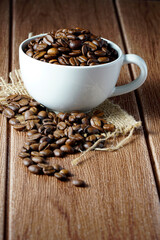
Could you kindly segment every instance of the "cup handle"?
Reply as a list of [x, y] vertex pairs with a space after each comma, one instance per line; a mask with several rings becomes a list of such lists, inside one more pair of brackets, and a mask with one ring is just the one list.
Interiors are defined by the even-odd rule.
[[123, 65], [126, 64], [134, 63], [135, 64], [140, 68], [140, 74], [136, 79], [129, 83], [121, 86], [118, 86], [114, 88], [112, 93], [110, 97], [112, 97], [124, 94], [133, 91], [138, 88], [143, 84], [146, 79], [147, 75], [147, 66], [145, 62], [142, 58], [137, 55], [133, 54], [127, 54], [125, 55], [124, 56]]

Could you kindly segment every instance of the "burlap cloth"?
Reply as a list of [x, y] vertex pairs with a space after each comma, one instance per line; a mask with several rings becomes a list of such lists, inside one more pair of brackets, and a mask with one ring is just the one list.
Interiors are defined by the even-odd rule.
[[[118, 105], [113, 103], [109, 100], [105, 100], [102, 104], [92, 111], [95, 111], [96, 109], [101, 110], [104, 112], [104, 118], [110, 123], [114, 124], [115, 126], [115, 131], [113, 132], [109, 132], [104, 134], [105, 139], [100, 139], [94, 143], [94, 145], [85, 151], [80, 154], [76, 159], [72, 160], [72, 165], [76, 165], [81, 162], [83, 156], [89, 151], [95, 149], [93, 150], [106, 151], [112, 151], [117, 150], [122, 147], [130, 141], [133, 134], [134, 130], [141, 127], [141, 121], [136, 121], [133, 116], [130, 115], [125, 111]], [[15, 70], [9, 74], [10, 81], [8, 84], [1, 76], [0, 79], [0, 103], [4, 103], [5, 98], [10, 95], [13, 94], [24, 94], [29, 96], [29, 94], [25, 88], [22, 80], [20, 70]], [[104, 148], [96, 148], [97, 144], [102, 141], [106, 141], [106, 147]], [[108, 144], [107, 146], [107, 142], [108, 140]], [[118, 137], [121, 136], [121, 138]]]

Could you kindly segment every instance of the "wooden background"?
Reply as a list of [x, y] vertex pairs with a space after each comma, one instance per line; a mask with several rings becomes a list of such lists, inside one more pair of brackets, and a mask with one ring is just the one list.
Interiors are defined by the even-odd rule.
[[[93, 152], [86, 154], [87, 161], [77, 167], [71, 167], [70, 157], [60, 160], [54, 160], [72, 171], [78, 177], [83, 178], [90, 186], [84, 189], [72, 187], [70, 183], [57, 182], [55, 178], [46, 176], [37, 176], [30, 174], [19, 159], [17, 155], [25, 140], [25, 133], [17, 133], [9, 126], [3, 116], [0, 116], [0, 224], [0, 240], [45, 240], [63, 239], [84, 240], [122, 240], [127, 239], [148, 240], [160, 239], [160, 210], [159, 201], [160, 179], [160, 84], [160, 76], [159, 72], [160, 64], [160, 1], [126, 0], [44, 0], [0, 0], [0, 75], [7, 80], [8, 72], [19, 67], [18, 58], [18, 46], [27, 36], [30, 31], [37, 34], [62, 28], [79, 26], [90, 29], [93, 33], [100, 35], [113, 41], [121, 47], [125, 53], [135, 53], [144, 58], [148, 66], [148, 78], [144, 85], [134, 92], [112, 99], [138, 120], [142, 121], [143, 129], [135, 135], [134, 140], [123, 148], [115, 152], [106, 153], [100, 152]], [[118, 84], [126, 83], [133, 80], [138, 74], [136, 66], [123, 66]]]

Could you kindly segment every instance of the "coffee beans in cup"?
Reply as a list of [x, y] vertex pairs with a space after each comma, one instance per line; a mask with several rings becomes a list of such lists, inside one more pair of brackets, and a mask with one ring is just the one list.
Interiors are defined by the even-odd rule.
[[25, 50], [25, 53], [29, 56], [35, 59], [52, 64], [60, 65], [73, 66], [91, 66], [108, 63], [113, 61], [118, 58], [118, 54], [116, 50], [112, 48], [110, 44], [106, 41], [102, 39], [102, 38], [91, 33], [89, 30], [80, 28], [76, 28], [68, 29], [60, 29], [55, 32], [51, 32], [46, 34], [45, 36], [36, 38], [35, 40], [31, 40]]

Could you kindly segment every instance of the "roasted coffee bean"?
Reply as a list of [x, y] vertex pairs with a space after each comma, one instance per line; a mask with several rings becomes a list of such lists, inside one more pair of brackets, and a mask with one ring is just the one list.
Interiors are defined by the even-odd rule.
[[82, 42], [80, 41], [82, 40], [70, 40], [69, 43], [69, 47], [72, 49], [79, 49], [77, 48], [81, 47]]
[[81, 122], [83, 123], [81, 124], [87, 124], [88, 126], [89, 122], [89, 119], [87, 117], [83, 117], [85, 118], [82, 118]]
[[70, 145], [62, 145], [60, 148], [61, 151], [67, 153], [71, 154], [72, 152], [73, 154], [74, 150]]
[[11, 125], [20, 124], [20, 121], [19, 120], [15, 118], [11, 118], [9, 121], [9, 122]]
[[73, 146], [75, 144], [75, 140], [71, 139], [67, 139], [65, 143], [65, 145], [68, 145]]
[[103, 127], [104, 130], [107, 131], [113, 132], [115, 130], [115, 126], [112, 124], [104, 124]]
[[69, 138], [75, 141], [80, 141], [84, 139], [82, 135], [78, 133], [77, 134], [71, 135], [70, 134]]
[[41, 163], [45, 161], [46, 160], [42, 157], [38, 156], [34, 156], [33, 158], [32, 156], [32, 161], [36, 163]]
[[66, 169], [62, 169], [62, 171], [61, 169], [59, 173], [66, 176], [70, 176], [70, 172]]
[[67, 139], [68, 138], [64, 137], [59, 139], [56, 141], [57, 146], [58, 145], [63, 145]]
[[39, 149], [39, 145], [41, 144], [37, 143], [32, 143], [34, 144], [30, 144], [30, 149], [34, 151], [38, 151]]
[[97, 110], [93, 112], [93, 116], [94, 115], [98, 117], [103, 117], [104, 113], [103, 111]]
[[54, 166], [45, 166], [47, 167], [43, 167], [43, 173], [46, 175], [52, 175], [56, 172], [54, 168], [52, 167]]
[[36, 157], [40, 157], [40, 153], [37, 151], [31, 151], [31, 156]]
[[38, 116], [42, 119], [46, 118], [48, 114], [47, 113], [46, 111], [40, 111], [38, 114]]
[[41, 143], [40, 143], [38, 147], [38, 150], [41, 151], [47, 147], [48, 143], [49, 142], [45, 141]]
[[100, 119], [96, 116], [93, 116], [90, 120], [90, 122], [91, 126], [96, 128], [97, 127], [101, 127], [102, 124]]
[[13, 118], [15, 116], [15, 112], [11, 109], [7, 107], [7, 109], [6, 107], [3, 111], [4, 116], [7, 118]]
[[32, 99], [29, 103], [30, 106], [33, 107], [37, 107], [39, 104], [37, 101], [33, 100]]
[[53, 152], [55, 157], [62, 157], [63, 155], [63, 151], [59, 149], [55, 149]]
[[19, 103], [21, 107], [28, 105], [29, 103], [28, 99], [23, 98], [23, 99], [20, 100]]
[[53, 175], [59, 180], [64, 181], [68, 180], [67, 179], [67, 177], [66, 176], [61, 174], [57, 172]]
[[35, 126], [35, 122], [32, 120], [28, 120], [26, 124], [26, 129], [29, 130], [33, 129]]
[[34, 174], [40, 174], [41, 172], [41, 168], [37, 165], [30, 165], [28, 168], [29, 171]]
[[25, 106], [21, 107], [18, 111], [18, 113], [22, 113], [28, 110], [29, 108], [29, 106]]
[[30, 157], [30, 153], [22, 152], [20, 152], [19, 155], [19, 157], [24, 158]]
[[53, 152], [52, 151], [48, 149], [43, 149], [45, 150], [42, 150], [38, 153], [40, 153], [40, 156], [45, 157], [49, 157], [53, 155]]
[[81, 50], [73, 50], [73, 51], [69, 53], [69, 56], [73, 57], [81, 55]]
[[50, 48], [47, 52], [47, 54], [54, 56], [58, 55], [59, 53], [58, 49], [56, 48]]
[[86, 115], [85, 113], [80, 113], [76, 115], [77, 120], [78, 119], [81, 119], [87, 116]]
[[48, 163], [38, 163], [37, 166], [41, 167], [39, 168], [44, 168], [50, 166]]
[[92, 127], [88, 127], [87, 130], [88, 133], [91, 134], [95, 134], [99, 133], [99, 130], [96, 128]]
[[37, 139], [41, 138], [41, 134], [40, 133], [36, 133], [31, 135], [28, 137], [30, 140], [39, 140]]
[[41, 143], [46, 142], [49, 142], [47, 143], [51, 142], [51, 139], [49, 137], [45, 136], [43, 138], [42, 136], [39, 142]]
[[101, 50], [98, 50], [94, 52], [95, 55], [99, 57], [101, 57], [106, 56], [106, 52], [105, 52]]
[[9, 108], [15, 112], [17, 112], [19, 110], [20, 106], [16, 106], [18, 105], [11, 103], [13, 104], [9, 104], [8, 107]]
[[17, 95], [14, 99], [14, 101], [18, 101], [22, 99], [20, 98], [24, 97], [21, 95]]
[[29, 158], [25, 158], [23, 159], [23, 163], [26, 167], [30, 167], [29, 166], [34, 164], [34, 162]]
[[22, 147], [21, 150], [21, 152], [28, 152], [28, 150], [26, 148]]
[[25, 120], [29, 120], [27, 119], [34, 114], [31, 110], [27, 110], [27, 112], [26, 110], [24, 116]]
[[98, 60], [99, 63], [105, 63], [109, 62], [109, 58], [107, 57], [99, 57]]
[[31, 129], [33, 130], [29, 130], [27, 133], [27, 136], [30, 137], [32, 135], [37, 133], [37, 130], [35, 129]]
[[18, 131], [21, 131], [25, 129], [26, 127], [26, 125], [24, 124], [16, 124], [12, 126], [14, 127], [13, 128]]
[[53, 133], [53, 135], [55, 138], [56, 139], [63, 138], [65, 135], [63, 130], [55, 130]]
[[66, 113], [61, 112], [57, 114], [57, 117], [62, 121], [63, 121], [67, 118], [68, 114]]
[[82, 180], [78, 179], [74, 179], [73, 181], [72, 179], [72, 184], [77, 187], [84, 187], [85, 186], [85, 182]]
[[52, 150], [59, 148], [59, 147], [60, 146], [55, 143], [51, 143], [50, 146]]
[[53, 119], [57, 116], [56, 115], [54, 112], [48, 112], [48, 118]]
[[57, 125], [57, 126], [60, 130], [64, 130], [67, 126], [68, 125], [64, 122], [59, 122]]

